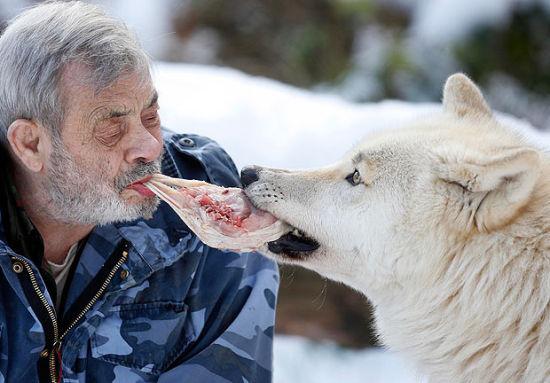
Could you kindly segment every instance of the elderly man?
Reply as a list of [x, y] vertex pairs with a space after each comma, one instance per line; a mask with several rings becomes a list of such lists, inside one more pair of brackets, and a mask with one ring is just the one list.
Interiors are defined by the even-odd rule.
[[126, 27], [94, 6], [78, 2], [51, 2], [32, 8], [13, 20], [0, 38], [0, 124], [1, 152], [0, 207], [0, 382], [271, 382], [271, 352], [278, 273], [275, 265], [256, 253], [239, 254], [211, 249], [201, 243], [164, 203], [140, 193], [130, 184], [160, 170], [169, 176], [205, 180], [226, 186], [239, 185], [236, 169], [227, 154], [212, 141], [196, 135], [172, 134], [160, 129], [158, 98], [151, 79], [148, 58]]

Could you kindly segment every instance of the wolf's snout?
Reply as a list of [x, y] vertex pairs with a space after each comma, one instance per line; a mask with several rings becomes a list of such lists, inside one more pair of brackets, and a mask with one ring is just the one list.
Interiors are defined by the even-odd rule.
[[241, 170], [241, 180], [243, 187], [243, 188], [259, 180], [259, 173], [258, 168], [254, 166], [249, 166], [251, 167], [246, 167]]

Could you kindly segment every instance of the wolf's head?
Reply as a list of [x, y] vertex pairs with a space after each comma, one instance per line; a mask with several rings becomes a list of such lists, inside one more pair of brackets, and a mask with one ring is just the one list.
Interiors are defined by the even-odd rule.
[[441, 257], [448, 255], [452, 248], [502, 229], [518, 218], [530, 199], [540, 173], [541, 159], [538, 151], [524, 142], [520, 136], [497, 122], [478, 88], [465, 75], [456, 74], [448, 78], [444, 88], [443, 110], [440, 114], [416, 121], [403, 129], [382, 132], [367, 137], [336, 164], [318, 170], [292, 171], [256, 167], [244, 168], [242, 177], [246, 192], [256, 206], [270, 212], [297, 229], [269, 245], [266, 253], [279, 261], [299, 264], [365, 292], [387, 289], [424, 276]]

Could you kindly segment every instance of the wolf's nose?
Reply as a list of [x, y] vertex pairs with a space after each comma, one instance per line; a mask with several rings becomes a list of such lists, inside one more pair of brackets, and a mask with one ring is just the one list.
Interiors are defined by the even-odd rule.
[[241, 181], [243, 185], [243, 187], [246, 187], [254, 182], [258, 181], [259, 180], [259, 176], [258, 171], [256, 167], [246, 167], [241, 170]]

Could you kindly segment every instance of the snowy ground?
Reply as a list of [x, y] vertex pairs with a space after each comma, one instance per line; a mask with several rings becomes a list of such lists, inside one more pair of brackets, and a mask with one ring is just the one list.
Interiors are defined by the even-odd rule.
[[425, 383], [404, 360], [398, 356], [380, 349], [348, 350], [329, 343], [319, 343], [298, 337], [277, 336], [274, 345], [274, 383], [332, 383], [336, 382], [349, 383]]
[[379, 129], [395, 127], [405, 121], [434, 109], [434, 105], [425, 105], [389, 102], [369, 105], [352, 104], [334, 96], [316, 94], [263, 78], [255, 78], [231, 69], [179, 64], [164, 64], [157, 64], [154, 75], [160, 95], [161, 117], [164, 125], [175, 130], [199, 133], [216, 139], [234, 158], [238, 167], [248, 164], [257, 164], [275, 167], [311, 167], [325, 165], [337, 159], [366, 133]]
[[[327, 165], [337, 160], [365, 135], [376, 130], [397, 128], [409, 121], [439, 110], [439, 104], [423, 104], [395, 101], [366, 104], [350, 103], [336, 96], [319, 94], [285, 85], [269, 79], [253, 77], [231, 69], [193, 65], [157, 63], [154, 72], [155, 81], [160, 94], [161, 116], [164, 125], [173, 130], [203, 134], [218, 141], [234, 159], [238, 167], [251, 164], [290, 168], [307, 168]], [[550, 145], [550, 136], [538, 133], [531, 129], [527, 123], [503, 117], [515, 127], [525, 132], [539, 142]]]
[[[155, 81], [160, 94], [161, 116], [164, 125], [172, 130], [202, 134], [217, 140], [233, 157], [238, 167], [253, 163], [276, 167], [298, 168], [322, 166], [336, 160], [364, 135], [375, 130], [397, 128], [406, 121], [438, 110], [440, 106], [432, 104], [414, 104], [394, 101], [375, 104], [353, 104], [332, 96], [321, 95], [283, 85], [271, 80], [252, 77], [230, 69], [177, 64], [157, 63], [155, 70]], [[356, 383], [399, 383], [420, 382], [419, 377], [398, 356], [379, 350], [350, 351], [331, 344], [315, 343], [302, 338], [278, 336], [275, 342], [274, 383], [330, 383], [335, 382]], [[544, 146], [550, 144], [550, 136], [538, 133], [519, 121], [503, 118]]]

